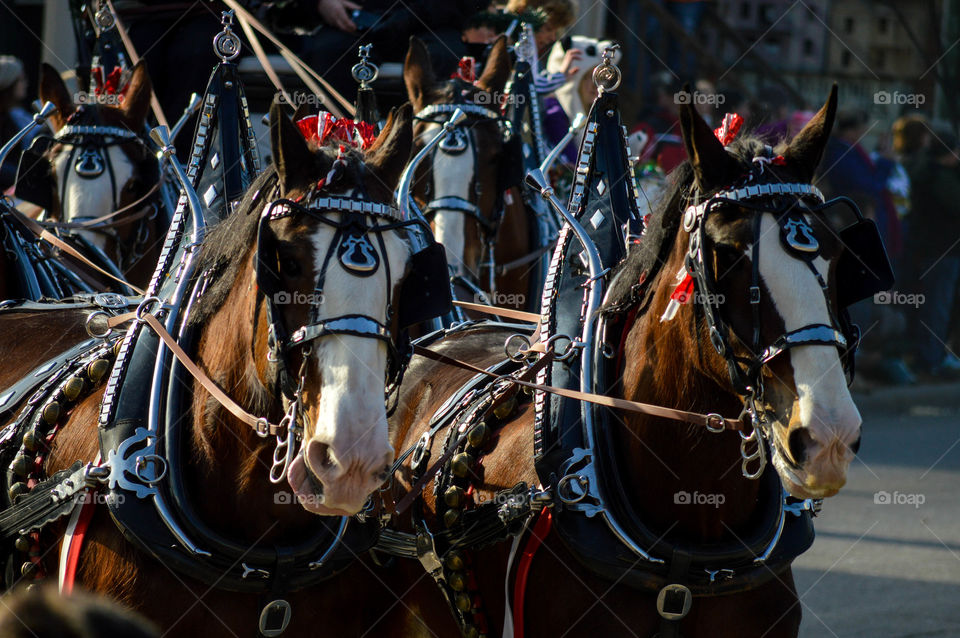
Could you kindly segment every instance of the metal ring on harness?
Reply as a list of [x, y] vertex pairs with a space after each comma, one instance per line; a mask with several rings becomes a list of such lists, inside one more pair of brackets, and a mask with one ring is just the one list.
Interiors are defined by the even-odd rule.
[[725, 420], [720, 414], [714, 413], [708, 413], [704, 424], [707, 430], [712, 433], [721, 433], [725, 431]]
[[[589, 477], [579, 474], [568, 474], [558, 481], [556, 490], [559, 499], [564, 503], [569, 505], [577, 503], [584, 499], [589, 492]], [[575, 492], [570, 489], [575, 480], [579, 489], [579, 493]]]
[[[511, 360], [515, 362], [522, 362], [527, 358], [531, 344], [530, 339], [525, 335], [516, 332], [508, 337], [504, 345], [504, 351], [506, 356]], [[511, 354], [511, 344], [516, 341], [520, 342], [515, 351]]]
[[159, 297], [151, 296], [143, 299], [137, 307], [135, 314], [136, 319], [139, 323], [144, 321], [144, 315], [148, 313], [148, 309], [155, 304], [162, 306], [162, 302]]
[[[658, 595], [656, 604], [659, 615], [666, 620], [677, 621], [682, 619], [688, 614], [692, 604], [692, 591], [687, 587], [680, 584], [668, 584], [661, 589]], [[680, 600], [677, 599], [678, 596], [683, 598]]]
[[[151, 486], [162, 480], [167, 475], [167, 462], [163, 457], [156, 454], [148, 454], [135, 457], [134, 473], [141, 482]], [[160, 469], [156, 476], [152, 478], [144, 476], [143, 471], [150, 464], [154, 464]]]
[[[98, 310], [91, 313], [85, 321], [85, 328], [89, 336], [96, 338], [107, 339], [113, 333], [113, 329], [109, 325], [110, 314], [102, 310]], [[95, 332], [96, 325], [101, 325], [105, 328], [105, 332]]]

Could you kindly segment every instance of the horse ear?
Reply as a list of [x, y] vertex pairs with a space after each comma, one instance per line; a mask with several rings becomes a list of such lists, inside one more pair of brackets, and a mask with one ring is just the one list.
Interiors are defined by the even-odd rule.
[[150, 106], [152, 91], [152, 83], [146, 67], [146, 62], [142, 60], [135, 65], [122, 105], [122, 110], [125, 117], [135, 131], [143, 128]]
[[785, 159], [792, 165], [798, 168], [801, 178], [807, 181], [812, 180], [823, 155], [832, 130], [836, 114], [838, 99], [838, 88], [835, 82], [824, 105], [818, 112], [792, 140], [784, 153]]
[[482, 74], [475, 84], [490, 94], [502, 93], [512, 70], [512, 63], [506, 45], [506, 37], [501, 35], [494, 44], [489, 55]]
[[61, 76], [53, 67], [46, 63], [42, 63], [38, 91], [39, 98], [43, 102], [51, 102], [57, 107], [57, 112], [51, 119], [57, 131], [67, 122], [65, 121], [75, 112], [76, 107], [70, 94]]
[[403, 75], [409, 98], [415, 109], [419, 111], [425, 106], [426, 96], [435, 83], [435, 78], [428, 52], [424, 43], [418, 38], [411, 36], [409, 47], [404, 64], [404, 70]]
[[366, 164], [368, 168], [377, 178], [386, 191], [390, 194], [396, 188], [400, 177], [410, 157], [412, 145], [412, 107], [408, 102], [400, 107], [392, 110], [383, 129], [371, 147], [366, 152]]
[[309, 181], [309, 176], [311, 169], [314, 165], [314, 156], [299, 130], [285, 114], [281, 105], [275, 101], [271, 106], [269, 117], [270, 124], [271, 146], [274, 164], [278, 173], [282, 196], [286, 196], [292, 189]]
[[[694, 171], [698, 187], [703, 191], [708, 191], [723, 185], [736, 175], [736, 163], [725, 150], [711, 128], [696, 110], [691, 100], [688, 99], [679, 105], [679, 111], [681, 132], [688, 158]], [[690, 95], [689, 85], [685, 85], [679, 95]]]

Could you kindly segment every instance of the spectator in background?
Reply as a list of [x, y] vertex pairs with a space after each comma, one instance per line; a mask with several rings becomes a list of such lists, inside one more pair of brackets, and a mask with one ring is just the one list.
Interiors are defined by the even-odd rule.
[[402, 62], [407, 51], [410, 37], [414, 35], [423, 40], [428, 50], [436, 78], [446, 78], [456, 70], [460, 58], [466, 54], [466, 48], [461, 35], [473, 15], [487, 7], [489, 3], [481, 0], [414, 0], [405, 3], [392, 0], [364, 0], [360, 3], [349, 0], [319, 0], [315, 5], [321, 21], [321, 25], [300, 37], [297, 47], [302, 58], [344, 96], [354, 96], [357, 85], [351, 74], [351, 68], [357, 61], [357, 47], [362, 44], [372, 43], [374, 62], [393, 61]]
[[787, 138], [790, 117], [793, 110], [789, 96], [784, 88], [774, 85], [760, 89], [757, 94], [757, 100], [753, 115], [755, 119], [755, 134], [767, 143], [774, 146]]
[[666, 71], [658, 75], [654, 80], [654, 101], [640, 115], [640, 123], [632, 133], [642, 132], [648, 141], [644, 149], [637, 149], [641, 154], [641, 164], [653, 160], [664, 173], [668, 173], [687, 158], [680, 134], [679, 119], [679, 105], [682, 84]]
[[906, 165], [911, 182], [910, 230], [906, 245], [914, 265], [920, 290], [925, 297], [915, 313], [917, 323], [914, 330], [918, 342], [915, 368], [921, 379], [931, 381], [960, 378], [960, 361], [949, 353], [945, 343], [948, 338], [952, 310], [960, 281], [960, 154], [960, 144], [956, 135], [948, 130], [936, 130], [929, 146], [916, 152]]
[[554, 44], [561, 36], [575, 21], [578, 8], [575, 0], [510, 0], [506, 6], [506, 11], [518, 15], [531, 10], [541, 10], [545, 15], [545, 21], [534, 33], [538, 56], [542, 58], [546, 58]]
[[[0, 59], [0, 144], [4, 143], [31, 122], [32, 118], [22, 106], [26, 96], [26, 80], [21, 61], [14, 56], [2, 55]], [[0, 169], [0, 192], [5, 191], [14, 184], [21, 151], [28, 148], [37, 130], [23, 139], [20, 145], [12, 151]]]
[[[867, 112], [856, 109], [838, 112], [834, 133], [829, 142], [820, 169], [818, 183], [828, 197], [843, 195], [851, 198], [859, 205], [865, 216], [875, 221], [885, 243], [896, 247], [900, 240], [899, 222], [892, 196], [887, 188], [888, 171], [880, 171], [861, 143], [870, 127]], [[858, 361], [858, 369], [866, 378], [881, 382], [904, 385], [915, 382], [915, 378], [901, 358], [899, 337], [903, 333], [901, 310], [869, 299], [855, 305], [850, 310], [852, 318], [864, 329], [862, 356]], [[845, 217], [837, 221], [841, 227], [853, 221]]]

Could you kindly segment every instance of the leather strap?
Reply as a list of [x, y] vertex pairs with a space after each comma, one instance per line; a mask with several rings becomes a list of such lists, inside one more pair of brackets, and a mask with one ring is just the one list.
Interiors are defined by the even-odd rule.
[[528, 264], [534, 262], [547, 252], [551, 251], [555, 248], [555, 244], [550, 244], [541, 247], [530, 253], [517, 259], [496, 266], [495, 271], [497, 275], [502, 275], [514, 269]]
[[145, 210], [118, 221], [106, 224], [113, 218], [124, 213], [142, 206], [144, 202], [157, 192], [161, 186], [159, 182], [152, 187], [142, 196], [131, 203], [112, 212], [102, 216], [80, 222], [49, 222], [57, 228], [70, 229], [93, 230], [124, 225], [142, 218], [147, 215], [147, 211]]
[[540, 320], [540, 315], [533, 313], [482, 304], [454, 300], [453, 304], [464, 309], [496, 316], [537, 324]]
[[287, 47], [269, 31], [266, 27], [235, 0], [223, 0], [225, 5], [234, 11], [238, 20], [242, 25], [246, 22], [270, 41], [287, 61], [296, 74], [307, 86], [311, 91], [320, 96], [328, 95], [340, 104], [341, 108], [333, 101], [326, 102], [325, 107], [337, 117], [343, 117], [345, 112], [351, 118], [355, 116], [355, 107], [338, 92], [321, 76], [300, 59]]
[[141, 295], [145, 295], [145, 291], [110, 273], [91, 261], [77, 250], [46, 229], [33, 219], [15, 209], [11, 209], [11, 213], [15, 215], [19, 221], [39, 238], [49, 243], [89, 267], [136, 292]]
[[[744, 426], [739, 417], [735, 419], [726, 418], [716, 414], [704, 414], [665, 407], [568, 389], [534, 383], [513, 377], [503, 377], [506, 381], [538, 391], [550, 393], [562, 397], [591, 403], [616, 409], [670, 419], [715, 429], [722, 427], [729, 430], [741, 430]], [[420, 346], [414, 345], [414, 354], [476, 373], [498, 378], [498, 375], [463, 361], [439, 353]]]
[[125, 316], [129, 320], [131, 314], [150, 327], [160, 338], [176, 357], [188, 372], [209, 392], [211, 396], [239, 420], [253, 429], [261, 436], [281, 434], [283, 428], [279, 425], [271, 423], [265, 418], [256, 417], [248, 412], [237, 403], [195, 363], [168, 332], [155, 316], [149, 313], [128, 313], [114, 319], [118, 320]]

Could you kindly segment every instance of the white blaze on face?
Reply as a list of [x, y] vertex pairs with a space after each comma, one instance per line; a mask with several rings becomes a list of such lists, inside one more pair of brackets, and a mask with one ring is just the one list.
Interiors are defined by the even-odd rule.
[[[323, 485], [323, 507], [306, 507], [319, 513], [327, 513], [331, 510], [353, 513], [360, 510], [369, 495], [382, 481], [381, 475], [393, 459], [393, 450], [389, 443], [384, 397], [388, 353], [386, 344], [377, 338], [343, 335], [332, 335], [313, 340], [311, 360], [315, 363], [321, 383], [316, 422], [307, 426], [304, 454], [291, 468], [291, 484], [297, 492], [305, 476], [302, 465], [303, 459]], [[321, 320], [354, 314], [365, 315], [389, 325], [386, 314], [388, 289], [382, 253], [377, 271], [369, 277], [359, 277], [344, 268], [337, 257], [335, 251], [328, 264], [319, 310]], [[394, 231], [383, 234], [392, 282], [388, 285], [391, 292], [404, 274], [411, 249]], [[312, 238], [315, 259], [314, 272], [318, 273], [333, 240], [334, 229], [321, 223]], [[368, 235], [376, 251], [381, 252], [374, 236]], [[314, 490], [302, 488], [305, 493]]]
[[[58, 197], [62, 196], [61, 207], [62, 220], [67, 222], [86, 217], [90, 218], [102, 216], [115, 210], [115, 197], [118, 197], [120, 189], [130, 180], [134, 172], [134, 165], [118, 145], [111, 145], [106, 147], [98, 148], [105, 163], [101, 174], [92, 178], [85, 178], [76, 173], [75, 166], [82, 152], [83, 147], [76, 147], [75, 152], [71, 153], [71, 147], [67, 147], [53, 160], [58, 182]], [[106, 238], [103, 234], [82, 232], [91, 243], [105, 250]], [[114, 178], [112, 182], [110, 175], [111, 168]], [[66, 189], [62, 188], [66, 179]]]
[[[449, 155], [437, 149], [433, 157], [432, 171], [434, 180], [427, 200], [432, 200], [448, 197], [459, 197], [471, 202], [470, 187], [475, 177], [474, 155], [472, 149], [473, 139], [468, 135], [467, 149], [456, 155]], [[441, 210], [435, 213], [433, 218], [435, 240], [445, 247], [448, 263], [461, 273], [465, 273], [465, 229], [466, 215], [461, 212]], [[439, 132], [441, 124], [429, 124], [421, 137], [424, 144], [430, 140]]]
[[[819, 445], [808, 451], [808, 461], [816, 465], [818, 452], [829, 452], [837, 445], [849, 446], [858, 438], [861, 418], [850, 394], [836, 347], [831, 345], [796, 346], [788, 351], [798, 396], [799, 422]], [[805, 262], [788, 253], [781, 241], [779, 228], [773, 215], [763, 214], [761, 222], [761, 236], [759, 250], [759, 273], [772, 297], [773, 304], [784, 323], [787, 332], [812, 324], [832, 325], [825, 295], [816, 278]], [[821, 256], [812, 261], [819, 273], [826, 279], [829, 265]], [[746, 255], [751, 256], [752, 252], [749, 248]], [[811, 472], [819, 468], [808, 467]]]

